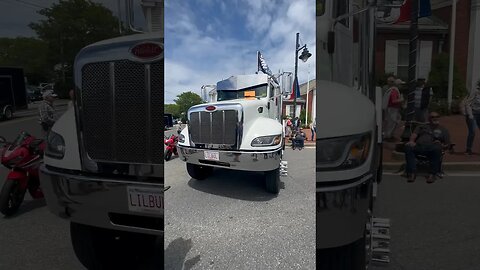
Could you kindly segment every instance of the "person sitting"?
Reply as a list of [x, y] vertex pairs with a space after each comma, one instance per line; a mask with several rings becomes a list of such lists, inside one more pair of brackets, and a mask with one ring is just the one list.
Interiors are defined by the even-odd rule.
[[416, 155], [422, 155], [427, 157], [430, 165], [430, 170], [429, 175], [427, 178], [427, 183], [432, 183], [436, 180], [436, 176], [441, 173], [441, 162], [443, 151], [450, 146], [450, 136], [448, 130], [441, 126], [439, 122], [440, 115], [433, 111], [429, 116], [429, 122], [420, 126], [416, 127], [405, 147], [406, 170], [408, 182], [412, 182], [415, 181], [416, 175]]
[[304, 148], [304, 143], [306, 136], [306, 134], [300, 129], [297, 133], [296, 131], [293, 142], [294, 150], [296, 146], [297, 147], [300, 149]]

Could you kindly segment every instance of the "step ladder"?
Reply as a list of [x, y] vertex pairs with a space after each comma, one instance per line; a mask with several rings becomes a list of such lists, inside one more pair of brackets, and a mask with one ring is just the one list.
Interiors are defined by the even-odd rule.
[[389, 255], [391, 251], [390, 250], [390, 220], [385, 218], [378, 218], [374, 217], [372, 220], [372, 225], [370, 231], [371, 235], [372, 253], [372, 261], [382, 263], [390, 263], [390, 259]]
[[281, 177], [285, 177], [288, 176], [288, 161], [281, 161], [280, 164], [280, 175]]

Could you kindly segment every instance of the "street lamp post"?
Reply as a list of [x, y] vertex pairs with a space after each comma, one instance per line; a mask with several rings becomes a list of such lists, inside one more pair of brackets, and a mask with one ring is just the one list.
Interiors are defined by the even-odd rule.
[[[296, 115], [296, 84], [298, 84], [298, 79], [297, 75], [298, 69], [298, 59], [301, 59], [305, 63], [312, 54], [307, 50], [306, 44], [300, 47], [299, 40], [299, 34], [297, 31], [296, 36], [296, 41], [295, 60], [294, 81], [293, 93], [294, 97], [293, 104], [293, 119], [295, 119]], [[300, 56], [298, 56], [298, 53], [298, 52], [303, 49], [303, 50]]]

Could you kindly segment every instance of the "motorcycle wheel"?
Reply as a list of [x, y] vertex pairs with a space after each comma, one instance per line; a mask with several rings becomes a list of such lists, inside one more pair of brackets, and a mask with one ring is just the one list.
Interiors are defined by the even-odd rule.
[[18, 209], [23, 201], [25, 193], [25, 190], [22, 190], [18, 182], [14, 180], [7, 179], [2, 188], [0, 195], [0, 212], [6, 216], [10, 216], [14, 214]]
[[171, 151], [167, 150], [165, 150], [164, 157], [165, 161], [169, 161], [171, 159], [172, 153]]

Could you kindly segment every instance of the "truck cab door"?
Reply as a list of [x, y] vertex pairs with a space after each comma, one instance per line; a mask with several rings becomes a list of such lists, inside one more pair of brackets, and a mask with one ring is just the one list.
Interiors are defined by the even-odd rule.
[[280, 88], [271, 84], [269, 84], [268, 89], [269, 93], [269, 97], [268, 101], [269, 105], [269, 111], [268, 109], [269, 118], [281, 121], [281, 110], [280, 112], [281, 107], [280, 92]]

